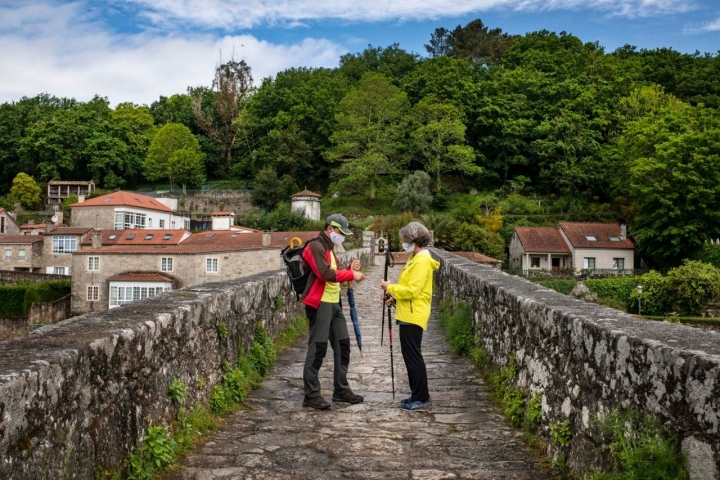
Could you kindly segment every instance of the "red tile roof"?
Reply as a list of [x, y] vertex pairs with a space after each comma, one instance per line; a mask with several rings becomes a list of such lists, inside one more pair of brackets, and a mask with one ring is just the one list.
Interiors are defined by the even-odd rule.
[[82, 207], [120, 206], [126, 206], [166, 212], [173, 212], [173, 210], [160, 202], [149, 196], [123, 191], [119, 191], [108, 194], [87, 200], [81, 203], [75, 203], [70, 205], [71, 208]]
[[124, 274], [116, 275], [112, 277], [108, 278], [108, 281], [121, 282], [163, 282], [172, 283], [173, 280], [157, 273], [140, 273], [128, 273]]
[[557, 228], [551, 227], [522, 227], [515, 227], [515, 231], [522, 245], [525, 252], [542, 253], [570, 253], [570, 249]]
[[261, 250], [265, 248], [278, 249], [288, 245], [291, 238], [298, 237], [304, 242], [317, 236], [317, 232], [272, 232], [270, 247], [262, 247], [262, 233], [243, 233], [228, 231], [216, 231], [195, 234], [178, 245], [112, 245], [99, 248], [83, 250], [79, 253], [136, 254], [197, 254], [253, 250]]
[[[621, 239], [621, 227], [615, 223], [560, 222], [559, 226], [565, 234], [574, 248], [595, 248], [618, 249], [634, 249], [633, 242], [626, 238]], [[586, 237], [595, 237], [595, 241], [590, 240]], [[617, 239], [614, 242], [611, 237]]]
[[43, 235], [47, 235], [51, 236], [56, 235], [82, 235], [92, 230], [92, 227], [60, 227], [52, 230], [43, 234]]
[[37, 229], [46, 228], [47, 226], [47, 224], [43, 223], [39, 224], [26, 224], [20, 225], [20, 228], [23, 229]]
[[[119, 245], [176, 245], [181, 243], [188, 232], [182, 229], [129, 229], [125, 230], [102, 230], [102, 246]], [[81, 245], [92, 245], [92, 238], [89, 236], [82, 241]], [[153, 236], [148, 239], [149, 234]]]
[[212, 216], [230, 216], [234, 215], [234, 212], [230, 211], [218, 211], [216, 212], [212, 212]]
[[20, 243], [24, 244], [29, 243], [35, 243], [43, 241], [43, 237], [39, 235], [6, 235], [4, 236], [0, 236], [0, 244], [16, 244]]
[[304, 190], [302, 191], [291, 195], [291, 198], [304, 196], [307, 197], [312, 197], [321, 198], [323, 197], [319, 194], [308, 190]]
[[479, 253], [473, 252], [451, 252], [454, 254], [477, 263], [490, 263], [495, 264], [502, 263], [502, 261]]

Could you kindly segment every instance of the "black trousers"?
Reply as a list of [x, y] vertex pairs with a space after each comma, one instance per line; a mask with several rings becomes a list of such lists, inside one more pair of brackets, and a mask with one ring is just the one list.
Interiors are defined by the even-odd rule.
[[430, 398], [428, 387], [427, 372], [421, 349], [423, 330], [420, 326], [414, 325], [399, 325], [401, 349], [408, 374], [412, 395], [412, 401], [416, 401], [427, 402]]
[[306, 314], [309, 320], [310, 328], [306, 358], [303, 371], [304, 391], [308, 398], [321, 396], [321, 387], [319, 377], [319, 371], [326, 355], [328, 342], [333, 349], [334, 369], [334, 393], [343, 394], [351, 391], [347, 381], [347, 377], [350, 355], [350, 343], [346, 321], [339, 303], [334, 304], [321, 302], [318, 309], [306, 306]]

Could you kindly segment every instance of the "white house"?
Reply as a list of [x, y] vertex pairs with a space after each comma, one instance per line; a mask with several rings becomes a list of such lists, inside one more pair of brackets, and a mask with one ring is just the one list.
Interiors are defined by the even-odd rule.
[[323, 196], [308, 190], [304, 190], [291, 196], [291, 211], [296, 212], [302, 212], [306, 218], [316, 221], [321, 220], [321, 205], [320, 200]]
[[560, 222], [556, 228], [548, 227], [516, 227], [510, 245], [510, 267], [524, 271], [557, 270], [564, 268], [572, 268], [578, 270], [632, 271], [634, 266], [634, 244], [627, 238], [625, 226], [611, 223], [571, 222]]
[[177, 215], [175, 210], [158, 199], [144, 195], [123, 191], [119, 191], [91, 199], [80, 201], [71, 205], [72, 226], [87, 226], [96, 228], [121, 230], [126, 229], [190, 229], [190, 217]]

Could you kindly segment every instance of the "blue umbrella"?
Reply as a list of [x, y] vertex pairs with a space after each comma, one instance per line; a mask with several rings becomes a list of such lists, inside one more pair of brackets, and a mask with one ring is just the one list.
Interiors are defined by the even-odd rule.
[[351, 320], [353, 324], [356, 339], [360, 353], [360, 357], [364, 359], [362, 348], [362, 339], [359, 325], [359, 321], [357, 312], [355, 304], [354, 293], [352, 286], [352, 282], [348, 282], [347, 294]]

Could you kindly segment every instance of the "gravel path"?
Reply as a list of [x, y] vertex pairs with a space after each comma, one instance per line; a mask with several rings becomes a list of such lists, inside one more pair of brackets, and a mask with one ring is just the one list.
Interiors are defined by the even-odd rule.
[[[355, 392], [365, 396], [365, 403], [357, 405], [334, 404], [331, 411], [316, 411], [302, 407], [302, 368], [307, 337], [278, 357], [275, 368], [258, 389], [247, 396], [246, 409], [231, 416], [220, 431], [214, 433], [203, 447], [183, 460], [183, 470], [174, 473], [174, 479], [400, 479], [544, 479], [545, 475], [539, 472], [519, 433], [507, 425], [499, 411], [487, 399], [487, 392], [469, 360], [453, 355], [434, 316], [424, 338], [423, 351], [427, 366], [433, 406], [429, 412], [406, 412], [397, 408], [398, 401], [410, 394], [399, 345], [398, 330], [394, 325], [396, 397], [392, 400], [389, 352], [386, 329], [384, 347], [380, 347], [380, 282], [383, 272], [382, 267], [372, 267], [367, 273], [366, 281], [355, 286], [355, 296], [363, 335], [364, 361], [359, 358], [349, 317], [346, 313], [353, 348], [348, 381]], [[329, 400], [332, 395], [332, 352], [329, 348], [321, 373], [324, 397]], [[402, 265], [391, 270], [391, 278], [398, 278]]]

